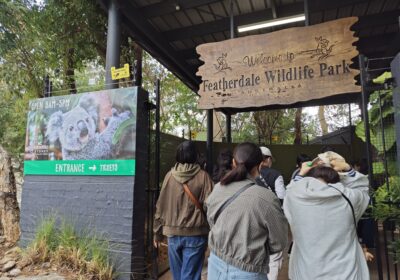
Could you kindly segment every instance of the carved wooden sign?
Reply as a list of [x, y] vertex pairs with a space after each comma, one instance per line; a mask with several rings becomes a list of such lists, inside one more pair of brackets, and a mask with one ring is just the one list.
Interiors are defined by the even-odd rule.
[[198, 107], [202, 109], [229, 107], [237, 108], [258, 107], [280, 104], [291, 104], [346, 93], [360, 92], [360, 87], [355, 85], [354, 77], [360, 72], [350, 68], [351, 59], [358, 55], [357, 48], [351, 44], [357, 40], [349, 28], [358, 20], [356, 16], [328, 22], [307, 27], [299, 27], [287, 29], [267, 34], [250, 36], [213, 43], [204, 44], [197, 47], [200, 59], [206, 63], [199, 67], [197, 74], [203, 78], [199, 90], [200, 99]]

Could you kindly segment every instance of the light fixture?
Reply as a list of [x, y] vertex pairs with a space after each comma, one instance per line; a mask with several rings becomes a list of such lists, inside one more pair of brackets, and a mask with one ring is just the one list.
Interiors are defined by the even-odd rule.
[[271, 27], [281, 25], [287, 24], [295, 22], [304, 21], [305, 19], [305, 15], [303, 14], [299, 14], [301, 15], [298, 15], [270, 20], [253, 24], [241, 26], [238, 27], [238, 32], [245, 32], [263, 28]]

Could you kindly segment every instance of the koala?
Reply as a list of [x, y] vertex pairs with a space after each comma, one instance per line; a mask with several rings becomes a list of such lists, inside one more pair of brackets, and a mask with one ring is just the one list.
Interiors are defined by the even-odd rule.
[[112, 139], [115, 132], [121, 123], [130, 118], [131, 112], [127, 111], [120, 113], [114, 108], [112, 108], [112, 115], [106, 121], [107, 126], [101, 133], [97, 132], [98, 112], [98, 105], [94, 97], [89, 94], [80, 98], [79, 103], [76, 107], [65, 113], [59, 111], [52, 114], [49, 119], [46, 131], [46, 135], [50, 142], [60, 141], [62, 148], [62, 152], [63, 160], [103, 159], [108, 159], [112, 158], [114, 148], [112, 144]]

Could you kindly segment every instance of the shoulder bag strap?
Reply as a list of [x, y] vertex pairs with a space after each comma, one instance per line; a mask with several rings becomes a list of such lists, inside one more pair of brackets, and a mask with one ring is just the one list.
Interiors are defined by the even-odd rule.
[[214, 224], [216, 224], [218, 218], [224, 209], [230, 204], [242, 193], [254, 184], [255, 183], [251, 182], [240, 189], [232, 196], [224, 202], [216, 212], [214, 219]]
[[356, 233], [358, 236], [357, 227], [357, 222], [356, 220], [354, 208], [350, 200], [345, 194], [335, 187], [331, 186], [333, 185], [328, 185], [331, 187], [335, 189], [339, 192], [341, 193], [342, 197], [346, 200], [350, 207], [352, 212], [354, 225], [355, 227]]
[[185, 183], [183, 183], [183, 188], [185, 192], [196, 207], [200, 210], [202, 214], [206, 217], [206, 215], [203, 208], [201, 203], [198, 200], [193, 194], [190, 190], [187, 184]]

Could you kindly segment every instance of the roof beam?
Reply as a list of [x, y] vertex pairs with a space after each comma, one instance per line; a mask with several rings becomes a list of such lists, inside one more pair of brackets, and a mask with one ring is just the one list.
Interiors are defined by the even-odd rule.
[[[230, 27], [230, 20], [228, 17], [210, 22], [200, 24], [187, 27], [179, 28], [164, 32], [165, 37], [169, 41], [174, 41], [183, 40], [189, 38], [199, 37], [207, 35], [218, 32], [229, 31]], [[262, 10], [237, 16], [234, 18], [236, 26], [250, 24], [265, 20], [273, 19], [273, 14], [272, 9]], [[278, 12], [279, 16], [284, 17], [304, 12], [304, 7], [303, 3], [298, 3], [290, 4], [278, 7]]]
[[[163, 1], [159, 3], [153, 4], [139, 8], [139, 12], [147, 18], [152, 18], [176, 12], [180, 10], [185, 10], [199, 7], [221, 1], [219, 0], [186, 0], [182, 1], [172, 0], [166, 0], [168, 1]], [[176, 7], [179, 6], [179, 9]]]
[[326, 10], [335, 9], [346, 6], [350, 6], [362, 3], [368, 2], [368, 0], [336, 0], [332, 1], [324, 0], [308, 0], [309, 12], [316, 12]]

